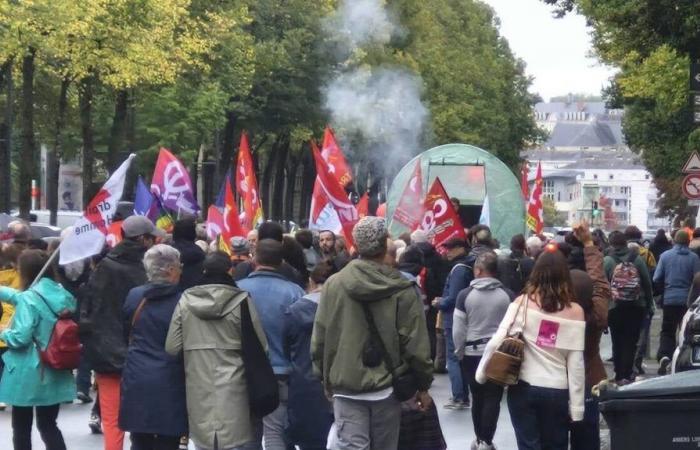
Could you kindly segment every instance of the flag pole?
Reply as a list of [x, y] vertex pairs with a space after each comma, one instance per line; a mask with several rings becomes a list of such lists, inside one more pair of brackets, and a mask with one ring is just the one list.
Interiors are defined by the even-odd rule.
[[56, 258], [59, 253], [60, 245], [53, 251], [53, 252], [30, 286], [31, 287], [33, 287], [43, 276], [49, 268], [52, 265]]

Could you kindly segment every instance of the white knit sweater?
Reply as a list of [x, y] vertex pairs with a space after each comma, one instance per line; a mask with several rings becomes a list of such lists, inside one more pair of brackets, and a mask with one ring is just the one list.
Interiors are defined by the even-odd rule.
[[[571, 420], [576, 421], [584, 420], [585, 373], [583, 353], [585, 341], [585, 321], [563, 319], [532, 308], [528, 309], [526, 322], [523, 330], [524, 306], [520, 311], [510, 334], [522, 330], [525, 341], [523, 361], [519, 378], [533, 386], [569, 390]], [[483, 385], [487, 380], [484, 372], [486, 364], [494, 352], [506, 337], [509, 326], [514, 322], [519, 302], [515, 301], [511, 304], [496, 333], [487, 345], [476, 375], [476, 380]]]

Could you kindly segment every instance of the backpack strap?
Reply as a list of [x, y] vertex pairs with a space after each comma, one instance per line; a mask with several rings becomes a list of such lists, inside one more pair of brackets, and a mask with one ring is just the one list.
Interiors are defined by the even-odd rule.
[[128, 340], [129, 344], [133, 341], [133, 331], [136, 324], [148, 299], [145, 296], [139, 303], [132, 317]]

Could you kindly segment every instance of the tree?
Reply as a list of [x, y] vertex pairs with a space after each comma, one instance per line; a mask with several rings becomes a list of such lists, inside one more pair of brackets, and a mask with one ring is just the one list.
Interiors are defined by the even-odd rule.
[[556, 205], [553, 199], [552, 199], [544, 195], [543, 200], [543, 214], [544, 226], [549, 227], [554, 227], [565, 226], [567, 221], [560, 212], [556, 209]]

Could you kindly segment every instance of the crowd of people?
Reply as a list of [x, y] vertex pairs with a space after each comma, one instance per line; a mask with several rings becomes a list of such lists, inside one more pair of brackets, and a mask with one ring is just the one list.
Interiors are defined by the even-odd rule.
[[[469, 228], [466, 239], [451, 238], [436, 249], [422, 230], [391, 237], [384, 218], [363, 217], [352, 230], [353, 248], [333, 232], [301, 230], [289, 236], [278, 223], [265, 222], [247, 236], [232, 238], [229, 254], [204, 239], [195, 219], [178, 220], [169, 236], [144, 217], [132, 216], [123, 221], [121, 243], [90, 259], [60, 267], [48, 257], [60, 244], [31, 239], [30, 227], [20, 221], [9, 225], [11, 240], [0, 247], [0, 349], [4, 368], [0, 380], [0, 402], [11, 406], [14, 450], [30, 449], [33, 419], [48, 450], [66, 449], [57, 421], [61, 404], [75, 400], [91, 404], [93, 383], [96, 395], [89, 425], [94, 433], [104, 433], [104, 450], [122, 450], [128, 432], [133, 450], [177, 450], [192, 441], [197, 449], [360, 449], [445, 450], [437, 409], [429, 393], [434, 373], [448, 373], [451, 397], [442, 407], [452, 411], [470, 408], [474, 432], [471, 450], [492, 450], [504, 392], [519, 450], [599, 450], [599, 408], [592, 392], [602, 382], [625, 386], [644, 373], [651, 318], [662, 307], [662, 329], [657, 357], [660, 375], [672, 369], [678, 328], [688, 323], [687, 310], [700, 293], [700, 228], [674, 230], [671, 243], [662, 230], [647, 249], [636, 226], [607, 234], [580, 224], [561, 240], [515, 235], [508, 249], [500, 248], [485, 224]], [[77, 322], [83, 355], [76, 371], [54, 368], [43, 361], [58, 320], [70, 316]], [[524, 343], [518, 382], [505, 387], [490, 375], [490, 362], [513, 335]], [[610, 330], [614, 373], [609, 381], [600, 353], [601, 336]]]

